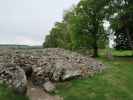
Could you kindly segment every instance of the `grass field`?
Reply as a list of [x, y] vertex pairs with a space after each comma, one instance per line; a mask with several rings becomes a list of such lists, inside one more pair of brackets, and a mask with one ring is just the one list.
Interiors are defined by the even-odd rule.
[[[101, 74], [96, 75], [92, 78], [88, 78], [84, 80], [71, 80], [73, 81], [66, 83], [68, 84], [59, 84], [57, 90], [57, 94], [62, 95], [60, 96], [64, 97], [64, 100], [133, 100], [133, 57], [129, 57], [131, 53], [130, 51], [124, 52], [113, 51], [113, 55], [117, 57], [112, 61], [110, 61], [103, 57], [99, 58], [98, 59], [102, 61], [105, 65], [106, 66], [106, 70]], [[127, 57], [124, 57], [125, 56]]]

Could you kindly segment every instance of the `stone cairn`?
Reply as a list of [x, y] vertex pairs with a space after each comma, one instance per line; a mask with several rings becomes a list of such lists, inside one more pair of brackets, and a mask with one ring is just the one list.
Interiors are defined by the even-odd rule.
[[[28, 79], [32, 81], [34, 85], [36, 85], [42, 87], [48, 92], [54, 91], [52, 90], [56, 88], [51, 84], [54, 83], [59, 82], [76, 78], [82, 78], [90, 76], [92, 76], [96, 73], [97, 73], [101, 72], [104, 68], [102, 64], [102, 63], [99, 62], [92, 58], [83, 56], [80, 54], [66, 50], [57, 48], [48, 48], [46, 49], [38, 49], [18, 50], [10, 50], [12, 49], [5, 50], [1, 50], [0, 55], [0, 81], [1, 83], [5, 83], [14, 90], [19, 93], [22, 94], [26, 93], [27, 85], [27, 81]], [[49, 90], [48, 88], [49, 86]]]

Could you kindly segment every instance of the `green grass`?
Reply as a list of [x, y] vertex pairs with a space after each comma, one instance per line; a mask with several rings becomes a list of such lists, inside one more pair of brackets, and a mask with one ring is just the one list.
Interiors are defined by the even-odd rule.
[[[117, 57], [117, 56], [120, 57], [129, 57], [133, 56], [133, 51], [129, 50], [118, 50], [120, 51], [116, 50], [112, 49], [112, 51], [110, 48], [110, 52], [111, 51], [113, 55]], [[100, 55], [104, 56], [107, 52], [109, 50], [104, 49], [106, 50], [100, 50]]]
[[[106, 66], [106, 70], [103, 73], [95, 75], [94, 77], [85, 79], [86, 80], [73, 80], [69, 82], [65, 83], [60, 83], [57, 87], [56, 95], [57, 94], [58, 94], [65, 98], [63, 99], [66, 100], [133, 100], [133, 58], [129, 57], [129, 58], [120, 57], [111, 61], [110, 61], [103, 57], [97, 59], [101, 60], [105, 65]], [[118, 55], [123, 55], [125, 54], [121, 54], [121, 52], [116, 52], [113, 54]], [[127, 52], [126, 55], [128, 54], [129, 55]]]
[[12, 91], [8, 88], [6, 88], [8, 87], [4, 85], [0, 85], [0, 100], [29, 100], [28, 97], [23, 96], [19, 95], [17, 95]]

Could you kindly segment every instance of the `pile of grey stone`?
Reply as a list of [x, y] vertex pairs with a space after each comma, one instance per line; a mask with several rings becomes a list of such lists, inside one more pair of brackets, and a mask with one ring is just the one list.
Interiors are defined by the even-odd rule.
[[6, 50], [1, 50], [0, 55], [0, 82], [4, 82], [5, 83], [19, 93], [26, 93], [27, 83], [27, 81], [28, 79], [32, 81], [34, 85], [36, 85], [42, 87], [48, 92], [50, 92], [54, 90], [55, 89], [54, 85], [51, 84], [53, 83], [60, 82], [76, 78], [82, 78], [90, 76], [92, 76], [96, 73], [97, 73], [101, 72], [104, 68], [102, 64], [98, 61], [90, 57], [87, 57], [83, 56], [80, 54], [66, 50], [57, 48], [49, 48], [45, 49], [37, 49], [17, 50], [10, 50], [12, 49]]

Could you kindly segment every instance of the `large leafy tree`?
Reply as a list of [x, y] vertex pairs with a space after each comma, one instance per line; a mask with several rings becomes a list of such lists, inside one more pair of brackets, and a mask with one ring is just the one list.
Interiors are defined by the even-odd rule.
[[76, 11], [77, 7], [75, 8], [74, 8], [69, 11], [68, 10], [64, 17], [65, 22], [67, 22], [67, 26], [69, 33], [69, 34], [71, 38], [71, 49], [74, 50], [86, 48], [89, 48], [90, 43], [89, 42], [90, 39], [89, 38], [83, 31], [84, 28], [86, 24], [84, 23], [86, 22], [84, 18], [83, 20], [83, 17], [77, 14], [79, 13]]
[[76, 13], [80, 20], [78, 24], [80, 24], [79, 27], [77, 25], [76, 27], [81, 30], [76, 34], [80, 33], [78, 34], [83, 34], [90, 39], [87, 40], [91, 40], [88, 42], [88, 46], [89, 45], [92, 47], [93, 51], [93, 56], [96, 57], [98, 56], [98, 45], [100, 42], [100, 41], [105, 39], [106, 35], [104, 31], [103, 24], [105, 16], [105, 13], [107, 2], [106, 0], [101, 0], [100, 2], [97, 0], [81, 0], [81, 1], [78, 5], [77, 10], [76, 8]]
[[117, 15], [111, 18], [112, 29], [114, 30], [116, 37], [116, 48], [119, 49], [132, 49], [133, 51], [133, 29], [132, 31], [133, 27], [133, 0], [112, 0], [112, 8], [114, 8], [114, 14]]

